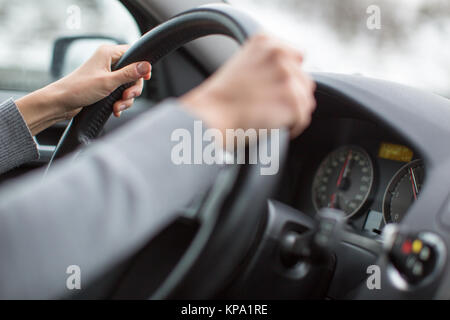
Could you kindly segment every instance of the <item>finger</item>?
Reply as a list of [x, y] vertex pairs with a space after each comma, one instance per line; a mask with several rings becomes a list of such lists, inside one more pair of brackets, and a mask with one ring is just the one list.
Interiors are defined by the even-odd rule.
[[298, 118], [295, 124], [291, 129], [291, 138], [295, 138], [299, 136], [310, 124], [312, 119], [312, 115], [315, 109], [316, 104], [314, 96], [310, 92], [306, 90], [302, 90], [298, 91], [299, 95], [297, 107], [296, 105], [297, 110], [297, 114]]
[[297, 137], [300, 134], [309, 126], [316, 104], [314, 94], [316, 87], [315, 83], [307, 73], [303, 72], [301, 66], [296, 60], [291, 58], [283, 61], [284, 65], [284, 69], [291, 71], [291, 77], [288, 82], [288, 90], [290, 90], [294, 98], [293, 106], [297, 109], [296, 112], [297, 117], [293, 127], [291, 129], [291, 133], [293, 138]]
[[298, 63], [302, 64], [304, 60], [304, 54], [299, 50], [290, 45], [285, 42], [278, 39], [274, 37], [270, 37], [267, 43], [267, 46], [270, 51], [279, 53], [278, 54], [278, 55], [282, 55], [288, 58], [290, 58], [295, 59]]
[[295, 138], [301, 134], [310, 124], [312, 117], [312, 115], [315, 109], [316, 103], [314, 95], [315, 84], [304, 75], [302, 76], [294, 77], [292, 81], [293, 90], [295, 90], [296, 98], [296, 102], [295, 107], [297, 110], [297, 120], [291, 130], [291, 137]]
[[310, 123], [314, 105], [315, 105], [313, 94], [313, 88], [312, 83], [302, 71], [298, 67], [298, 63], [289, 59], [279, 61], [280, 65], [279, 67], [281, 71], [282, 69], [283, 81], [279, 81], [279, 85], [283, 87], [281, 91], [283, 94], [282, 98], [292, 110], [293, 116], [291, 123], [291, 137], [294, 138], [304, 131], [304, 130]]
[[132, 86], [124, 91], [123, 96], [122, 94], [122, 99], [125, 100], [133, 99], [139, 97], [142, 93], [144, 81], [143, 79], [140, 79]]
[[291, 70], [294, 78], [295, 77], [302, 84], [303, 84], [308, 92], [314, 93], [316, 89], [316, 84], [314, 80], [307, 73], [302, 70], [302, 66], [297, 62], [293, 60], [289, 61], [287, 59], [286, 63], [292, 65], [287, 67]]
[[277, 108], [270, 108], [268, 114], [270, 117], [270, 122], [273, 125], [268, 125], [267, 127], [279, 129], [280, 128], [288, 128], [288, 129], [292, 128], [294, 123], [297, 116], [295, 108], [293, 108], [286, 104], [282, 104]]
[[275, 37], [265, 33], [260, 33], [255, 35], [247, 42], [246, 46], [256, 46], [257, 50], [261, 52], [263, 51], [270, 52], [280, 52], [288, 55], [298, 60], [301, 64], [304, 59], [304, 54], [299, 50], [293, 46]]
[[123, 112], [130, 108], [133, 104], [134, 103], [134, 99], [131, 99], [127, 100], [121, 100], [116, 102], [113, 106], [113, 112], [115, 117], [119, 118]]
[[151, 79], [152, 75], [151, 69], [150, 72], [143, 77], [144, 78], [142, 79], [147, 81]]
[[127, 66], [121, 69], [114, 72], [110, 73], [111, 81], [112, 85], [116, 88], [124, 84], [128, 83], [132, 83], [137, 81], [142, 78], [147, 77], [151, 72], [151, 67], [150, 63], [146, 62], [139, 62]]
[[316, 90], [316, 85], [315, 81], [311, 78], [311, 76], [302, 70], [302, 66], [299, 64], [295, 62], [293, 62], [293, 66], [292, 68], [295, 75], [307, 88], [309, 90], [313, 92]]

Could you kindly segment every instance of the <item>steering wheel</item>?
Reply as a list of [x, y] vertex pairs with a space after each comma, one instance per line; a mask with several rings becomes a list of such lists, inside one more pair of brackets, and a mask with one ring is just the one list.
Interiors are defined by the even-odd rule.
[[[245, 13], [225, 4], [213, 4], [199, 7], [185, 12], [178, 15], [148, 32], [127, 51], [117, 64], [112, 67], [113, 71], [120, 69], [130, 64], [141, 61], [148, 61], [153, 65], [173, 51], [193, 40], [210, 35], [227, 35], [242, 45], [249, 37], [258, 32], [261, 28], [258, 23]], [[70, 123], [63, 134], [51, 160], [60, 158], [76, 150], [81, 146], [87, 145], [100, 134], [105, 124], [112, 114], [112, 105], [121, 98], [123, 93], [132, 84], [125, 84], [114, 91], [111, 95], [100, 101], [83, 109]]]
[[[175, 298], [207, 298], [213, 296], [232, 275], [237, 266], [242, 263], [256, 239], [259, 229], [264, 221], [267, 201], [276, 185], [279, 176], [262, 176], [260, 172], [261, 166], [257, 165], [240, 165], [230, 166], [220, 174], [195, 216], [200, 226], [193, 240], [174, 268], [151, 297], [156, 299]], [[215, 4], [200, 7], [187, 11], [152, 29], [133, 45], [114, 67], [114, 71], [139, 61], [147, 61], [154, 64], [166, 55], [192, 40], [209, 35], [227, 35], [242, 44], [260, 29], [259, 25], [246, 14], [228, 5], [222, 4]], [[112, 106], [122, 95], [129, 84], [120, 87], [108, 97], [84, 109], [70, 124], [63, 135], [54, 154], [53, 159], [62, 157], [97, 138], [112, 113]], [[280, 149], [280, 166], [283, 162], [289, 141], [287, 132], [281, 130], [279, 145]], [[260, 140], [259, 144], [270, 143]]]

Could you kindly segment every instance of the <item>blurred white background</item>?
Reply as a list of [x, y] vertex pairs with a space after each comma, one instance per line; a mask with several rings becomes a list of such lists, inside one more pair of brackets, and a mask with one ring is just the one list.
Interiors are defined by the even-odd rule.
[[[311, 71], [320, 71], [362, 75], [399, 82], [450, 97], [450, 0], [228, 0], [233, 4], [246, 10], [262, 22], [269, 31], [287, 40], [304, 51], [306, 55], [306, 68]], [[0, 88], [33, 90], [50, 81], [48, 74], [52, 53], [53, 41], [59, 36], [95, 33], [115, 36], [132, 44], [140, 35], [133, 19], [122, 5], [116, 0], [0, 0]], [[366, 22], [370, 15], [365, 12], [370, 5], [378, 5], [381, 11], [381, 30], [368, 30]], [[69, 28], [67, 21], [71, 16], [67, 10], [73, 4], [81, 9], [80, 29]]]
[[[119, 1], [114, 0], [0, 0], [0, 88], [27, 91], [39, 88], [51, 81], [49, 71], [52, 57], [54, 40], [61, 36], [92, 34], [102, 34], [116, 37], [126, 42], [131, 43], [138, 39], [140, 35], [136, 22]], [[73, 10], [74, 6], [80, 9], [79, 13]]]
[[[308, 70], [362, 75], [394, 81], [420, 88], [450, 97], [450, 0], [229, 0], [229, 2], [246, 10], [259, 20], [271, 32], [281, 37], [305, 52], [306, 56], [305, 66]], [[367, 20], [370, 16], [366, 11], [370, 5], [376, 5], [380, 8], [381, 18], [381, 30], [371, 30], [367, 29]]]

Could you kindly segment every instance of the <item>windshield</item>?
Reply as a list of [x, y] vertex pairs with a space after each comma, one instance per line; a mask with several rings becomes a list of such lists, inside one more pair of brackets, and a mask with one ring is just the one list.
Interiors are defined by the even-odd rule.
[[434, 92], [450, 98], [450, 1], [446, 0], [269, 0], [228, 0], [234, 5], [246, 10], [261, 22], [267, 30], [281, 37], [302, 50], [306, 55], [305, 68], [310, 71], [330, 72], [362, 75], [401, 83]]

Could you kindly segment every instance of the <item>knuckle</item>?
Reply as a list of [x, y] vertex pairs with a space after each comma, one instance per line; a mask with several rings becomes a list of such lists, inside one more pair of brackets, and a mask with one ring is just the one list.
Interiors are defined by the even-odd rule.
[[294, 81], [287, 81], [283, 86], [283, 90], [282, 94], [285, 98], [287, 103], [292, 107], [297, 108], [297, 107], [300, 103], [300, 99], [301, 99], [296, 91], [296, 88], [293, 82]]
[[301, 72], [300, 77], [303, 83], [303, 85], [308, 94], [313, 95], [315, 95], [314, 94], [316, 90], [316, 84], [314, 80], [306, 73], [302, 71]]
[[286, 94], [290, 96], [291, 97], [297, 97], [297, 88], [293, 80], [294, 79], [288, 78], [285, 83], [284, 86], [285, 86]]
[[133, 68], [129, 67], [130, 68], [127, 68], [123, 70], [123, 74], [126, 79], [133, 79], [135, 75], [135, 70]]
[[289, 67], [286, 64], [282, 63], [278, 63], [277, 66], [277, 72], [280, 79], [284, 84], [290, 86], [288, 87], [293, 87], [291, 76], [291, 71]]
[[268, 58], [273, 62], [279, 63], [283, 61], [285, 57], [286, 54], [284, 49], [279, 46], [273, 46], [269, 48], [268, 53]]
[[300, 94], [297, 99], [297, 106], [298, 108], [300, 113], [303, 114], [310, 113], [310, 108], [311, 104], [309, 100], [307, 95], [301, 94]]
[[133, 94], [133, 89], [131, 88], [126, 90], [125, 90], [123, 94], [123, 96], [124, 98], [129, 97]]

